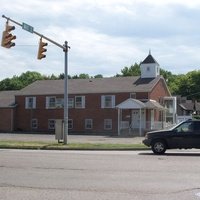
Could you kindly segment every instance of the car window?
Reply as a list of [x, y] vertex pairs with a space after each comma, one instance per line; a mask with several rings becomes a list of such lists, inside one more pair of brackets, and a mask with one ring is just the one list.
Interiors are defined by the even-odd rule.
[[176, 128], [175, 127], [176, 132], [181, 133], [185, 133], [194, 131], [193, 130], [193, 123], [191, 122], [186, 122], [182, 124]]

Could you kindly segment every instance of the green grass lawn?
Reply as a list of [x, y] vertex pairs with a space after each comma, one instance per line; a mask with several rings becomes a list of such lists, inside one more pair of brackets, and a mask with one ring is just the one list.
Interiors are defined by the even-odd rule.
[[64, 145], [63, 143], [49, 142], [29, 141], [22, 141], [2, 140], [4, 141], [0, 141], [0, 148], [4, 148], [23, 149], [42, 149], [46, 150], [50, 149], [59, 150], [129, 150], [148, 149], [147, 147], [142, 144], [120, 144], [94, 143], [71, 143]]

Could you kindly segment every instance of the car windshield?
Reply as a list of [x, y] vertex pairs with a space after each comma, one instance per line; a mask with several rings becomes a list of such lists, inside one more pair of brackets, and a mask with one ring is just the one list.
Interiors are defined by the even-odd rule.
[[184, 122], [179, 122], [178, 124], [174, 124], [165, 128], [168, 130], [172, 130], [176, 128], [182, 124]]

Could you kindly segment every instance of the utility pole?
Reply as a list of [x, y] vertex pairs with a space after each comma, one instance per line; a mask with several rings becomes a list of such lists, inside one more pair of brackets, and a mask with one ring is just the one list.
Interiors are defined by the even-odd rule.
[[47, 56], [42, 53], [48, 51], [42, 47], [47, 46], [47, 43], [42, 42], [42, 38], [44, 38], [46, 40], [63, 49], [65, 57], [64, 64], [64, 70], [65, 74], [64, 79], [64, 144], [67, 144], [68, 142], [68, 50], [70, 47], [69, 45], [68, 47], [68, 42], [66, 40], [64, 45], [62, 45], [51, 39], [43, 35], [38, 32], [34, 31], [34, 27], [31, 26], [23, 22], [22, 24], [4, 15], [1, 16], [6, 19], [7, 19], [5, 32], [4, 30], [2, 40], [2, 46], [6, 48], [9, 48], [16, 45], [11, 41], [14, 39], [16, 39], [16, 36], [11, 35], [13, 34], [8, 33], [16, 28], [14, 26], [12, 27], [8, 25], [9, 20], [10, 21], [22, 27], [22, 29], [23, 29], [33, 34], [35, 34], [39, 36], [40, 38], [38, 55], [38, 59], [41, 59], [46, 57]]

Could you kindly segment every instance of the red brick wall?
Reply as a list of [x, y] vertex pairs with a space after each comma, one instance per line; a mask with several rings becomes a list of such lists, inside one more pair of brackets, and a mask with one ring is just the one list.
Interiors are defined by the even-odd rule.
[[151, 92], [150, 91], [149, 98], [158, 101], [156, 102], [160, 102], [161, 97], [167, 96], [171, 96], [169, 92], [170, 91], [168, 91], [163, 79], [160, 79]]
[[[115, 105], [117, 105], [129, 98], [130, 98], [130, 93], [122, 93], [114, 94], [110, 93], [108, 94], [83, 94], [69, 95], [69, 98], [74, 98], [75, 102], [75, 96], [85, 96], [85, 108], [69, 108], [69, 119], [73, 119], [73, 129], [69, 132], [80, 133], [80, 132], [91, 133], [89, 132], [116, 134], [117, 132], [118, 114], [117, 109], [113, 108], [101, 108], [101, 95], [115, 95]], [[46, 109], [46, 96], [41, 95], [36, 97], [36, 109], [25, 109], [25, 96], [16, 96], [16, 104], [18, 105], [16, 113], [16, 130], [31, 131], [31, 119], [35, 117], [38, 121], [38, 129], [34, 131], [40, 131], [49, 132], [48, 127], [48, 119], [63, 119], [63, 108], [50, 109]], [[158, 101], [161, 96], [169, 96], [169, 95], [162, 81], [159, 81], [150, 94], [146, 93], [137, 93], [136, 96], [137, 99], [148, 99], [149, 97]], [[112, 119], [112, 130], [104, 130], [104, 119]], [[85, 129], [85, 119], [93, 119], [93, 129]], [[63, 96], [57, 95], [49, 95], [51, 96], [55, 96], [58, 98], [63, 98]], [[127, 114], [126, 110], [124, 114]]]
[[[16, 96], [17, 111], [16, 112], [16, 125], [15, 130], [30, 131], [31, 129], [31, 119], [35, 118], [38, 119], [38, 129], [34, 131], [48, 131], [48, 119], [62, 119], [63, 117], [63, 109], [59, 108], [55, 109], [46, 109], [46, 96], [37, 96], [36, 99], [36, 109], [25, 109], [25, 96]], [[57, 97], [61, 97], [62, 96], [58, 96], [57, 94]], [[51, 95], [54, 96], [56, 96], [55, 95]]]
[[[167, 88], [165, 83], [163, 79], [160, 79], [159, 81], [153, 89], [149, 95], [150, 99], [157, 100], [155, 101], [160, 102], [162, 98], [162, 97], [171, 96], [171, 94], [170, 94], [168, 89]], [[161, 111], [156, 110], [155, 113], [155, 119], [156, 121], [161, 120], [162, 116], [160, 112]]]
[[[106, 133], [106, 132], [111, 133], [117, 133], [118, 113], [116, 108], [101, 108], [101, 95], [105, 95], [107, 94], [87, 94], [82, 96], [85, 96], [85, 109], [79, 108], [81, 109], [75, 108], [69, 108], [69, 119], [73, 119], [73, 129], [69, 132], [83, 132], [87, 133], [91, 132]], [[36, 109], [25, 109], [25, 96], [16, 96], [16, 102], [18, 106], [16, 116], [17, 114], [16, 121], [16, 130], [29, 131], [31, 130], [31, 118], [35, 118], [38, 119], [38, 129], [34, 131], [48, 131], [48, 119], [63, 119], [63, 108], [51, 109], [45, 109], [46, 103], [46, 96], [37, 96], [36, 103]], [[115, 105], [117, 105], [124, 101], [130, 97], [130, 93], [113, 94], [111, 93], [107, 95], [116, 95], [115, 96]], [[112, 130], [104, 130], [104, 119], [112, 119]], [[85, 129], [85, 119], [93, 119], [93, 129]], [[142, 99], [147, 98], [148, 95], [145, 93], [140, 93], [136, 96]], [[75, 96], [81, 96], [81, 93], [77, 95], [69, 95], [69, 98], [75, 98]], [[59, 98], [64, 96], [57, 96]], [[56, 95], [52, 95], [50, 96], [54, 96]]]
[[[86, 100], [85, 109], [77, 109], [75, 108], [69, 109], [69, 119], [73, 119], [73, 132], [84, 132], [89, 133], [87, 132], [108, 133], [115, 133], [117, 132], [118, 114], [117, 109], [113, 108], [101, 108], [101, 95], [105, 95], [107, 94], [86, 94], [88, 95], [84, 95]], [[110, 93], [109, 95], [115, 95], [115, 104], [117, 105], [131, 96], [130, 95], [129, 93], [115, 94]], [[112, 130], [104, 130], [104, 119], [112, 119]], [[93, 129], [85, 129], [85, 119], [93, 119]], [[76, 95], [72, 96], [72, 95], [69, 97], [75, 97]]]
[[13, 130], [13, 125], [14, 127], [13, 121], [14, 113], [14, 109], [10, 108], [0, 108], [0, 131], [3, 132], [12, 132]]

